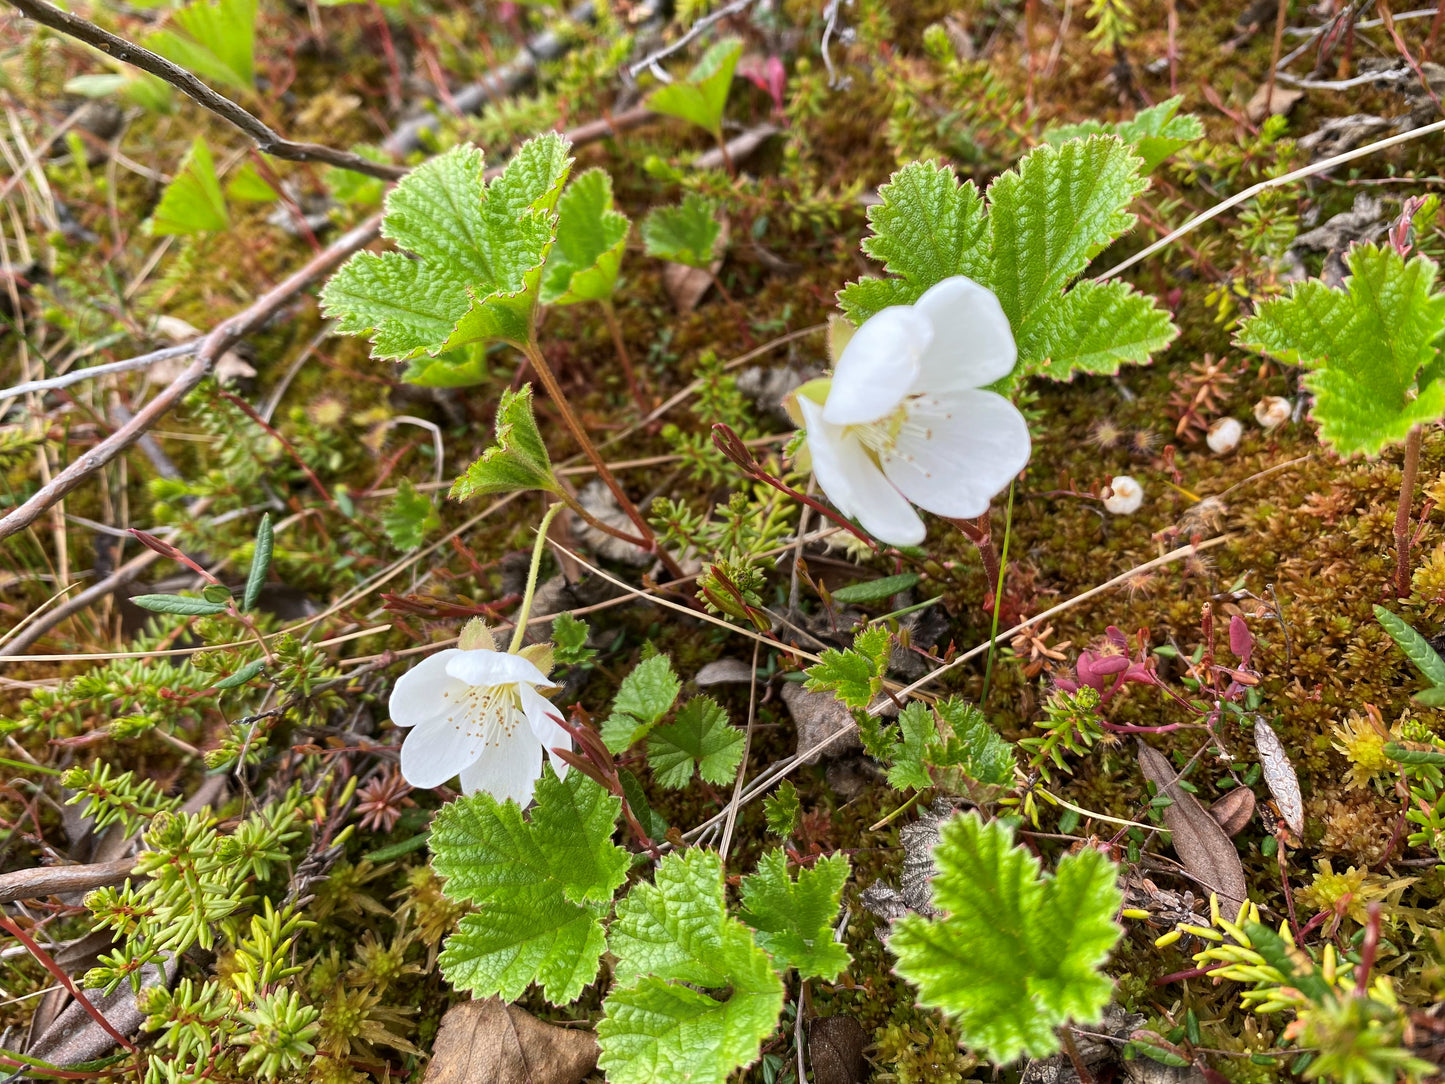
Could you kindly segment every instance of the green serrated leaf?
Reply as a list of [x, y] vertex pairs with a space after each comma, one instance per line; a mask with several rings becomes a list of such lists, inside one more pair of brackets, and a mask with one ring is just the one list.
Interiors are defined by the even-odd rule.
[[541, 286], [540, 301], [547, 305], [569, 305], [589, 301], [609, 301], [614, 291], [630, 225], [628, 219], [613, 208], [612, 180], [604, 170], [594, 168], [583, 173], [571, 182], [559, 200], [555, 244], [548, 257]]
[[274, 548], [274, 534], [270, 513], [263, 514], [258, 527], [253, 549], [252, 559], [243, 593], [242, 611], [251, 611], [256, 605], [270, 569]]
[[732, 780], [742, 755], [744, 732], [729, 724], [726, 711], [710, 697], [699, 696], [691, 699], [678, 713], [674, 723], [654, 729], [647, 738], [648, 761], [658, 784], [671, 789], [679, 789], [690, 783], [695, 769], [707, 783], [720, 784]]
[[1144, 162], [1142, 172], [1147, 175], [1171, 155], [1186, 145], [1203, 137], [1204, 129], [1202, 121], [1192, 114], [1175, 115], [1184, 98], [1180, 94], [1139, 112], [1132, 120], [1114, 123], [1104, 123], [1093, 120], [1052, 128], [1043, 135], [1045, 142], [1056, 145], [1069, 140], [1101, 134], [1113, 134], [1129, 144]]
[[587, 623], [576, 618], [569, 613], [562, 613], [554, 620], [551, 632], [551, 639], [554, 649], [554, 658], [557, 663], [565, 665], [576, 665], [590, 662], [597, 654], [596, 650], [587, 647], [590, 629]]
[[1372, 608], [1376, 619], [1425, 678], [1437, 687], [1445, 686], [1445, 661], [1414, 628], [1397, 615], [1377, 604]]
[[577, 771], [560, 780], [545, 763], [530, 822], [514, 802], [500, 803], [484, 792], [464, 797], [444, 807], [434, 820], [429, 839], [435, 869], [445, 880], [444, 890], [450, 898], [474, 903], [479, 911], [464, 918], [439, 959], [444, 973], [453, 986], [514, 1001], [534, 981], [553, 1004], [569, 1003], [595, 977], [605, 942], [600, 921], [615, 890], [626, 880], [628, 853], [611, 841], [621, 802]]
[[785, 841], [796, 834], [801, 820], [801, 806], [797, 790], [790, 780], [784, 779], [774, 794], [765, 798], [763, 804], [765, 819], [770, 833]]
[[[762, 1041], [774, 1030], [782, 1004], [784, 989], [766, 953], [757, 947], [748, 928], [727, 914], [721, 863], [717, 853], [694, 848], [680, 854], [668, 854], [659, 865], [652, 884], [640, 883], [617, 904], [617, 916], [609, 935], [609, 948], [617, 957], [616, 984], [604, 1003], [604, 1015], [596, 1030], [602, 1053], [598, 1063], [612, 1084], [650, 1084], [661, 1079], [689, 1081], [693, 1084], [723, 1084], [733, 1071], [757, 1059]], [[726, 990], [722, 1000], [703, 991]]]
[[939, 763], [959, 768], [968, 778], [989, 786], [1003, 786], [1011, 783], [1014, 777], [1016, 763], [1012, 744], [1000, 736], [977, 707], [957, 697], [950, 697], [934, 705], [938, 715], [953, 733], [939, 757]]
[[1116, 374], [1122, 364], [1146, 364], [1152, 355], [1168, 346], [1179, 333], [1166, 311], [1158, 307], [1153, 298], [1138, 293], [1131, 285], [1117, 281], [1101, 283], [1081, 281], [1038, 316], [1032, 326], [1027, 344], [1020, 343], [1021, 354], [1032, 359], [1027, 371], [1050, 378], [1056, 373], [1110, 375]]
[[807, 678], [804, 686], [811, 691], [829, 690], [851, 708], [866, 708], [881, 689], [891, 649], [890, 635], [886, 629], [875, 626], [856, 634], [853, 648], [844, 650], [828, 649], [823, 652], [818, 663], [805, 671]]
[[1349, 248], [1345, 258], [1351, 272], [1340, 291], [1315, 280], [1294, 284], [1288, 297], [1266, 300], [1242, 326], [1236, 342], [1306, 369], [1305, 385], [1316, 396], [1312, 415], [1320, 425], [1320, 437], [1341, 454], [1377, 454], [1385, 445], [1403, 441], [1413, 427], [1445, 416], [1445, 381], [1440, 380], [1439, 352], [1435, 344], [1445, 327], [1445, 295], [1434, 291], [1438, 265], [1421, 255], [1406, 262], [1393, 248], [1363, 243]]
[[228, 608], [226, 604], [209, 601], [205, 599], [163, 594], [144, 594], [131, 597], [130, 601], [143, 609], [158, 613], [189, 616], [206, 616], [224, 613]]
[[902, 573], [847, 585], [831, 592], [832, 599], [845, 605], [860, 604], [883, 601], [902, 591], [910, 589], [921, 580], [917, 573]]
[[887, 776], [888, 784], [896, 790], [924, 790], [934, 785], [927, 766], [927, 758], [930, 750], [938, 745], [939, 735], [933, 712], [927, 705], [917, 701], [909, 703], [899, 715], [897, 726], [902, 740], [892, 744], [889, 759], [891, 763]]
[[381, 523], [391, 542], [398, 550], [409, 551], [419, 548], [427, 534], [440, 526], [440, 518], [430, 496], [419, 491], [411, 481], [403, 478], [398, 484], [396, 496], [381, 514]]
[[148, 223], [149, 232], [155, 235], [187, 235], [226, 229], [230, 222], [211, 153], [203, 137], [196, 136], [178, 171], [166, 188]]
[[531, 490], [560, 493], [560, 486], [553, 473], [548, 452], [536, 424], [532, 406], [532, 391], [529, 383], [516, 392], [504, 391], [499, 402], [495, 423], [495, 443], [454, 482], [449, 494], [452, 499], [463, 500], [476, 496]]
[[164, 29], [148, 36], [144, 44], [153, 51], [208, 81], [221, 83], [246, 93], [254, 90], [254, 51], [256, 0], [199, 0], [172, 13], [171, 22], [177, 29]]
[[265, 666], [265, 658], [254, 660], [229, 676], [214, 683], [211, 688], [215, 690], [224, 690], [238, 687], [245, 684], [257, 676]]
[[896, 921], [888, 945], [898, 958], [895, 971], [918, 987], [920, 1004], [941, 1009], [953, 1018], [961, 1043], [1002, 1065], [1023, 1054], [1042, 1058], [1059, 1050], [1058, 1027], [1071, 1020], [1084, 1024], [1099, 1022], [1114, 985], [1100, 970], [1122, 933], [1112, 919], [1123, 899], [1117, 886], [1118, 868], [1097, 850], [1088, 849], [1063, 857], [1054, 876], [1042, 876], [1038, 860], [1023, 847], [1013, 845], [1011, 828], [996, 820], [987, 825], [973, 812], [949, 818], [934, 849], [933, 903], [947, 915], [933, 920], [911, 913]]
[[388, 195], [382, 233], [416, 258], [397, 252], [356, 254], [335, 274], [322, 291], [323, 308], [343, 332], [372, 335], [373, 357], [405, 359], [438, 354], [474, 343], [501, 341], [520, 344], [530, 339], [532, 315], [545, 259], [553, 241], [556, 216], [553, 208], [571, 165], [568, 142], [555, 132], [525, 142], [497, 179], [486, 185], [482, 152], [472, 145], [460, 146], [427, 161], [407, 175]]
[[774, 965], [780, 972], [795, 967], [801, 979], [816, 977], [832, 983], [847, 967], [851, 960], [846, 947], [834, 940], [833, 926], [837, 918], [843, 889], [851, 869], [844, 855], [819, 858], [811, 869], [799, 869], [796, 880], [789, 878], [785, 853], [779, 848], [765, 853], [759, 861], [757, 874], [742, 877], [742, 920], [754, 929], [757, 943], [773, 956]]
[[712, 200], [695, 192], [688, 192], [680, 205], [659, 207], [650, 212], [642, 222], [641, 233], [647, 255], [701, 269], [708, 269], [716, 258], [722, 223], [717, 219], [717, 204]]
[[734, 72], [742, 52], [742, 42], [737, 39], [724, 39], [713, 44], [685, 79], [679, 79], [652, 92], [646, 99], [646, 106], [654, 112], [683, 119], [717, 136], [721, 131], [721, 122]]
[[255, 202], [262, 203], [274, 201], [279, 198], [274, 188], [262, 178], [252, 163], [246, 162], [231, 178], [226, 187], [225, 194], [228, 198], [245, 202]]
[[601, 736], [608, 749], [615, 754], [621, 753], [648, 734], [672, 707], [681, 689], [681, 682], [673, 670], [671, 660], [665, 655], [658, 654], [642, 661], [622, 680], [610, 714], [601, 727]]

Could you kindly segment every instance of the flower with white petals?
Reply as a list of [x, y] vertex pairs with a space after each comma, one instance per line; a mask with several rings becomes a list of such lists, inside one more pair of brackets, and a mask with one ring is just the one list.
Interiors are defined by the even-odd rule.
[[823, 399], [821, 384], [800, 389], [796, 398], [817, 483], [835, 506], [883, 543], [911, 546], [925, 539], [925, 526], [911, 504], [951, 519], [983, 516], [991, 501], [1028, 462], [1031, 446], [1026, 419], [1008, 399], [984, 388], [1012, 372], [1017, 352], [1008, 320], [993, 292], [964, 276], [954, 276], [931, 287], [914, 305], [887, 307], [863, 323], [844, 346]]
[[1130, 515], [1137, 511], [1142, 505], [1144, 494], [1143, 486], [1131, 476], [1120, 475], [1113, 477], [1105, 492], [1103, 503], [1106, 510], [1117, 515]]
[[[546, 748], [560, 777], [568, 767], [550, 751], [555, 748], [572, 749], [571, 738], [553, 717], [555, 709], [536, 689], [554, 687], [545, 672], [527, 655], [495, 651], [485, 630], [470, 626], [461, 639], [462, 647], [439, 651], [403, 675], [394, 687], [388, 706], [395, 725], [410, 728], [401, 751], [401, 772], [410, 785], [429, 789], [459, 775], [463, 794], [486, 791], [501, 801], [511, 799], [524, 806], [530, 801]], [[523, 649], [543, 661], [551, 650]]]

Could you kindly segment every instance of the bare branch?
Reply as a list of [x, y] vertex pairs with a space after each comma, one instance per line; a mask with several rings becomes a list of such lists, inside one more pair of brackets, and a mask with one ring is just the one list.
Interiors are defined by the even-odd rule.
[[165, 360], [195, 354], [202, 344], [200, 338], [192, 341], [161, 349], [133, 358], [76, 369], [55, 377], [24, 383], [0, 390], [0, 405], [9, 399], [32, 393], [48, 391], [107, 374], [141, 369]]
[[155, 53], [108, 32], [92, 23], [42, 0], [5, 0], [34, 21], [99, 49], [107, 54], [164, 80], [242, 131], [264, 152], [278, 158], [295, 161], [317, 161], [387, 180], [397, 180], [408, 171], [405, 167], [374, 162], [352, 152], [308, 142], [296, 142], [283, 138], [253, 114], [210, 88], [188, 71]]

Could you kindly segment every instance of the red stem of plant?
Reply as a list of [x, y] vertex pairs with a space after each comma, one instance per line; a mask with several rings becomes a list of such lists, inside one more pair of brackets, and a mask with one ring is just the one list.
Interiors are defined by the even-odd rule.
[[130, 1040], [118, 1032], [108, 1020], [95, 1007], [84, 993], [46, 951], [42, 948], [8, 916], [0, 914], [0, 926], [17, 938], [38, 962], [63, 986], [90, 1017], [108, 1034], [127, 1050], [136, 1054], [139, 1050]]
[[281, 433], [261, 417], [259, 413], [243, 399], [230, 392], [220, 390], [218, 394], [243, 412], [269, 435], [278, 441], [297, 465], [299, 466], [318, 493], [328, 504], [335, 505], [335, 500], [324, 485], [302, 458], [293, 444]]
[[614, 347], [623, 369], [629, 389], [641, 412], [645, 414], [650, 408], [639, 382], [623, 338], [621, 329], [616, 317], [615, 309], [609, 299], [602, 304], [604, 318], [614, 343]]
[[[992, 540], [990, 514], [986, 512], [982, 516], [971, 519], [953, 519], [949, 520], [976, 546], [985, 567], [985, 577], [991, 589], [996, 589], [999, 582], [1000, 568], [999, 556]], [[1000, 600], [996, 597], [993, 604], [998, 607]]]
[[1397, 597], [1404, 598], [1410, 595], [1410, 517], [1423, 437], [1423, 429], [1416, 425], [1407, 437], [1401, 484], [1394, 531], [1394, 538], [1396, 545], [1396, 565], [1395, 584]]

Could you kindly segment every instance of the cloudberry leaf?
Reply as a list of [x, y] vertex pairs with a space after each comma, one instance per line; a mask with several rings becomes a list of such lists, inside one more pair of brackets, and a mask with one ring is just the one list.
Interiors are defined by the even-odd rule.
[[246, 93], [254, 91], [254, 51], [256, 0], [198, 0], [172, 13], [170, 21], [172, 27], [160, 30], [146, 37], [145, 45], [155, 52], [210, 82], [221, 83]]
[[1363, 243], [1349, 249], [1345, 258], [1351, 273], [1340, 290], [1315, 280], [1295, 284], [1287, 297], [1265, 301], [1239, 331], [1237, 343], [1307, 369], [1304, 385], [1316, 396], [1312, 415], [1319, 424], [1321, 438], [1341, 454], [1377, 454], [1385, 445], [1403, 441], [1413, 427], [1445, 417], [1445, 381], [1441, 381], [1443, 362], [1436, 341], [1445, 329], [1445, 295], [1434, 291], [1438, 265], [1421, 255], [1407, 261], [1392, 248]]
[[742, 920], [754, 929], [757, 943], [772, 955], [775, 967], [781, 970], [796, 968], [801, 978], [817, 977], [832, 983], [851, 961], [846, 947], [835, 941], [833, 927], [838, 915], [842, 891], [849, 873], [849, 860], [843, 855], [819, 858], [812, 868], [799, 869], [796, 880], [789, 877], [786, 856], [780, 848], [763, 854], [755, 874], [742, 877]]
[[658, 782], [664, 787], [679, 789], [690, 783], [695, 769], [707, 783], [718, 784], [731, 781], [742, 755], [744, 732], [729, 724], [726, 711], [710, 697], [699, 696], [691, 699], [678, 713], [674, 722], [653, 730], [647, 740], [648, 762]]
[[1078, 124], [1063, 125], [1046, 131], [1043, 138], [1049, 144], [1060, 144], [1068, 140], [1096, 135], [1115, 135], [1131, 146], [1144, 163], [1142, 172], [1147, 175], [1173, 153], [1204, 135], [1203, 122], [1193, 114], [1176, 115], [1183, 98], [1180, 94], [1141, 111], [1132, 120], [1112, 123], [1088, 120]]
[[534, 489], [556, 493], [560, 487], [552, 471], [549, 456], [533, 415], [531, 385], [524, 385], [518, 392], [504, 391], [499, 402], [494, 429], [496, 442], [455, 481], [449, 494], [453, 499], [462, 500], [479, 495], [490, 495]]
[[721, 122], [734, 72], [742, 52], [742, 42], [734, 37], [715, 42], [704, 54], [685, 79], [678, 79], [653, 91], [646, 100], [647, 107], [658, 113], [683, 119], [716, 135], [721, 132]]
[[540, 301], [544, 304], [567, 305], [590, 301], [608, 301], [613, 294], [630, 226], [628, 219], [614, 209], [611, 177], [602, 169], [590, 169], [573, 180], [559, 199], [555, 244], [548, 257], [541, 288]]
[[664, 655], [655, 655], [640, 663], [623, 678], [609, 716], [601, 728], [601, 735], [608, 749], [619, 754], [647, 735], [672, 707], [681, 689], [681, 682], [673, 670], [670, 659]]
[[641, 234], [648, 255], [699, 269], [708, 269], [715, 258], [721, 231], [721, 224], [717, 217], [717, 203], [695, 192], [688, 192], [680, 205], [659, 207], [650, 212], [642, 223]]
[[[648, 1084], [660, 1080], [685, 1080], [693, 1084], [723, 1084], [734, 1070], [756, 1061], [762, 1041], [774, 1030], [783, 1001], [783, 986], [767, 954], [755, 944], [751, 930], [726, 912], [722, 865], [717, 853], [696, 848], [668, 855], [658, 866], [653, 883], [639, 883], [619, 903], [608, 946], [617, 957], [616, 984], [603, 1004], [604, 1014], [596, 1029], [602, 1053], [599, 1062], [612, 1084]], [[726, 990], [724, 999], [702, 991]]]
[[946, 820], [934, 851], [933, 905], [946, 913], [932, 920], [912, 912], [895, 922], [888, 944], [897, 957], [895, 971], [918, 987], [920, 1004], [941, 1009], [953, 1018], [961, 1043], [1002, 1065], [1024, 1054], [1042, 1058], [1060, 1049], [1056, 1029], [1066, 1022], [1097, 1023], [1112, 993], [1113, 982], [1099, 970], [1122, 933], [1113, 918], [1123, 898], [1117, 886], [1118, 868], [1098, 850], [1088, 849], [1063, 857], [1054, 876], [1042, 876], [1038, 859], [1012, 841], [1012, 830], [997, 820], [986, 824], [973, 812]]
[[203, 137], [197, 135], [182, 162], [181, 168], [166, 187], [148, 223], [149, 232], [154, 235], [186, 235], [224, 230], [230, 223], [225, 199], [221, 189], [210, 150]]
[[397, 493], [392, 502], [381, 514], [382, 525], [393, 545], [399, 550], [406, 551], [418, 549], [427, 533], [440, 525], [440, 519], [429, 496], [417, 490], [414, 484], [404, 477], [399, 483]]
[[871, 626], [856, 635], [853, 648], [844, 650], [828, 649], [823, 652], [818, 663], [805, 671], [807, 678], [805, 687], [811, 691], [829, 690], [851, 708], [866, 708], [881, 689], [890, 653], [890, 639], [887, 630], [880, 626]]

